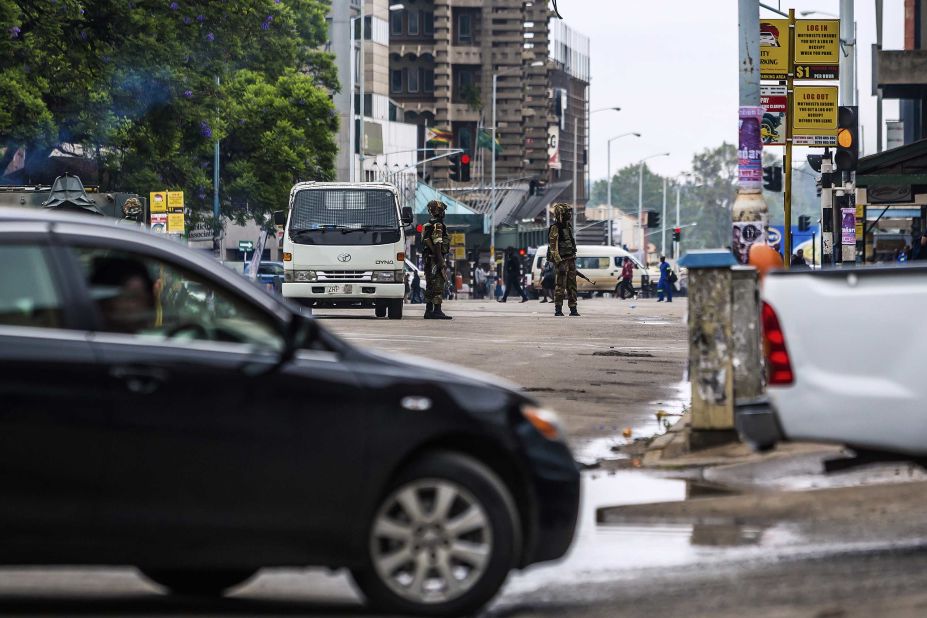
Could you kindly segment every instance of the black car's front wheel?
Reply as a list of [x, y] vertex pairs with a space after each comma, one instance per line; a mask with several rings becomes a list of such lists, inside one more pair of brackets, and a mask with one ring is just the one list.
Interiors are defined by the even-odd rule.
[[521, 547], [521, 531], [514, 502], [509, 491], [495, 473], [473, 458], [451, 453], [435, 453], [417, 462], [403, 472], [383, 498], [369, 527], [367, 565], [352, 572], [356, 582], [370, 603], [379, 609], [402, 614], [429, 615], [460, 615], [475, 612], [494, 596], [515, 564]]
[[154, 569], [140, 568], [141, 573], [146, 577], [174, 594], [196, 596], [220, 596], [228, 590], [245, 582], [255, 575], [256, 570], [250, 569], [195, 570], [177, 569]]

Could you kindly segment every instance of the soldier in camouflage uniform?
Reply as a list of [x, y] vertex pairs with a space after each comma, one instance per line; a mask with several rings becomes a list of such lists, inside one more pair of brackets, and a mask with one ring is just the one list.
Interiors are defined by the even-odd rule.
[[579, 316], [577, 308], [577, 292], [576, 245], [573, 228], [573, 209], [568, 203], [558, 203], [554, 205], [554, 221], [549, 230], [549, 240], [548, 259], [554, 263], [556, 268], [555, 305], [555, 316], [564, 316], [562, 309], [564, 296], [566, 296], [571, 316]]
[[426, 282], [426, 299], [425, 319], [452, 319], [442, 312], [441, 306], [447, 281], [445, 259], [449, 251], [450, 241], [444, 222], [444, 217], [446, 205], [438, 200], [431, 200], [427, 206], [431, 218], [423, 227], [422, 236], [424, 248], [424, 262]]

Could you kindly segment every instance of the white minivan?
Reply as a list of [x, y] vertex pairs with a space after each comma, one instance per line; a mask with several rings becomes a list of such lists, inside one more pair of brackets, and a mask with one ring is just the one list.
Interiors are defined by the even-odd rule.
[[412, 224], [412, 210], [408, 207], [400, 208], [399, 193], [393, 185], [386, 183], [347, 183], [303, 182], [291, 188], [288, 213], [276, 213], [275, 222], [282, 225], [285, 214], [285, 233], [283, 243], [284, 281], [282, 295], [307, 307], [374, 307], [376, 316], [401, 320], [404, 295], [405, 227]]
[[[624, 258], [629, 257], [634, 265], [633, 286], [640, 292], [642, 281], [646, 276], [649, 282], [648, 272], [633, 254], [619, 247], [612, 247], [601, 245], [577, 245], [577, 256], [576, 260], [577, 270], [591, 279], [594, 284], [577, 277], [577, 293], [582, 294], [592, 294], [596, 292], [609, 292], [616, 293]], [[541, 272], [548, 253], [548, 245], [542, 245], [537, 248], [537, 252], [532, 259], [531, 272], [531, 285], [536, 290], [541, 290]]]

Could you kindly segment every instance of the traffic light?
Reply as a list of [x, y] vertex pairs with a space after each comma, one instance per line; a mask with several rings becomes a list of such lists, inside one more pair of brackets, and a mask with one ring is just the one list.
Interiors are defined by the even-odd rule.
[[527, 249], [525, 248], [519, 248], [518, 251], [518, 256], [521, 257], [525, 257], [527, 254]]
[[798, 219], [798, 228], [800, 232], [807, 232], [810, 228], [810, 224], [811, 218], [807, 215], [800, 215]]
[[461, 181], [461, 154], [454, 154], [448, 157], [449, 161], [449, 178], [453, 181]]
[[465, 153], [460, 155], [459, 162], [459, 175], [460, 181], [465, 182], [470, 181], [471, 177], [470, 168], [471, 158], [469, 154]]
[[783, 170], [781, 166], [768, 166], [763, 168], [763, 188], [772, 192], [781, 192], [783, 189]]
[[676, 226], [673, 230], [672, 241], [677, 242], [681, 241], [681, 228]]
[[660, 226], [661, 218], [661, 214], [654, 210], [647, 210], [647, 228], [657, 228]]
[[838, 111], [838, 122], [837, 147], [834, 161], [836, 170], [843, 171], [855, 171], [858, 163], [859, 143], [858, 106], [839, 106]]

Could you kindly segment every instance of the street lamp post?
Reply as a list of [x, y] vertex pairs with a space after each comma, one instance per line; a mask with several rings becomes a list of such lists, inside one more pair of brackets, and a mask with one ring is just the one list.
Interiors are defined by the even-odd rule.
[[608, 220], [608, 245], [613, 246], [612, 219], [613, 219], [612, 210], [611, 192], [612, 186], [612, 167], [610, 162], [611, 148], [611, 143], [616, 140], [628, 136], [641, 137], [641, 133], [635, 132], [628, 132], [611, 138], [607, 140], [607, 194]]
[[[497, 79], [499, 75], [504, 75], [511, 72], [520, 71], [523, 67], [510, 67], [509, 69], [498, 71], [494, 71], [492, 77], [492, 100], [491, 104], [492, 140], [491, 181], [491, 200], [490, 239], [490, 261], [495, 269], [495, 251], [496, 205], [496, 142], [497, 134], [496, 111], [497, 87]], [[528, 66], [535, 67], [542, 66], [546, 63], [542, 61], [535, 61]]]
[[[691, 177], [691, 173], [685, 172], [678, 175], [675, 180], [676, 184], [676, 207], [675, 228], [680, 228], [680, 198], [682, 185], [679, 182], [679, 178], [687, 178]], [[678, 260], [679, 241], [674, 240], [673, 245], [673, 259]]]
[[646, 267], [647, 263], [647, 254], [645, 232], [645, 227], [643, 223], [643, 172], [644, 164], [647, 160], [658, 157], [669, 156], [668, 152], [651, 155], [642, 159], [638, 162], [639, 168], [639, 201], [638, 224], [640, 228], [640, 241], [641, 261]]

